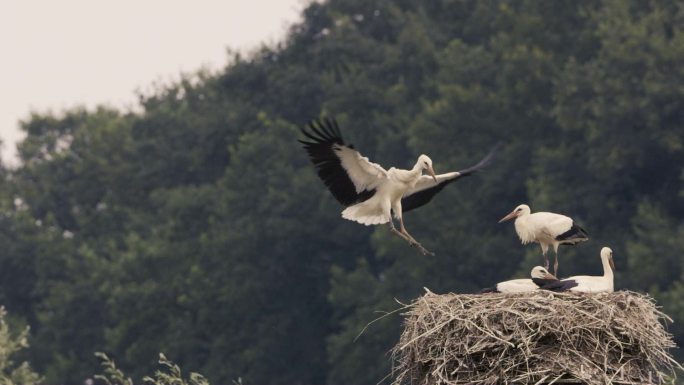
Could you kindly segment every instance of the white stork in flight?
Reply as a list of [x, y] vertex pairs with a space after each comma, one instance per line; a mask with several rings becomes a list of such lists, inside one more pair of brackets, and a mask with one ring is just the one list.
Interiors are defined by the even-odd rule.
[[[434, 173], [432, 160], [426, 155], [420, 155], [414, 167], [409, 170], [398, 169], [393, 167], [387, 170], [363, 156], [350, 145], [345, 145], [336, 121], [332, 119], [313, 120], [308, 124], [309, 130], [301, 128], [306, 140], [300, 140], [316, 168], [318, 175], [326, 185], [337, 200], [346, 207], [342, 212], [342, 217], [366, 225], [375, 225], [389, 223], [390, 229], [403, 238], [412, 246], [416, 246], [424, 255], [435, 255], [427, 250], [408, 233], [404, 225], [402, 214], [426, 204], [447, 185], [464, 176], [468, 176], [478, 171], [489, 163], [495, 151], [494, 150], [474, 166], [463, 170], [439, 175]], [[396, 230], [392, 218], [392, 214], [399, 220], [400, 230]], [[429, 175], [421, 175], [424, 169]]]
[[554, 274], [558, 276], [558, 246], [562, 244], [574, 245], [580, 242], [588, 240], [588, 233], [578, 225], [574, 223], [573, 219], [563, 215], [549, 212], [541, 212], [531, 213], [530, 207], [525, 204], [521, 204], [510, 213], [501, 219], [499, 223], [515, 218], [515, 229], [523, 245], [534, 242], [539, 243], [541, 247], [545, 263], [545, 266], [548, 270], [549, 264], [547, 253], [549, 246], [553, 246], [555, 255]]

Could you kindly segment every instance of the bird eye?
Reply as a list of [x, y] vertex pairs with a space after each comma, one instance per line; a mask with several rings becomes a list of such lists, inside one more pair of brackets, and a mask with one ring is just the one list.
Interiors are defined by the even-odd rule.
[[517, 211], [518, 212], [519, 212], [523, 209], [519, 208], [515, 210]]

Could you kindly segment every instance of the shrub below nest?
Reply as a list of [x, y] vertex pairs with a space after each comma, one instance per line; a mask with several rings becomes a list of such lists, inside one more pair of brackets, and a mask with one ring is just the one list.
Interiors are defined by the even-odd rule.
[[672, 321], [658, 310], [650, 297], [627, 291], [590, 295], [582, 295], [541, 291], [521, 294], [454, 294], [438, 295], [429, 292], [406, 307], [405, 327], [399, 342], [392, 350], [394, 385], [411, 384], [484, 384], [578, 382], [592, 385], [618, 383], [631, 384], [650, 384], [666, 382], [674, 377], [674, 367], [682, 368], [669, 354], [667, 349], [675, 347], [671, 335], [666, 332], [661, 321]]

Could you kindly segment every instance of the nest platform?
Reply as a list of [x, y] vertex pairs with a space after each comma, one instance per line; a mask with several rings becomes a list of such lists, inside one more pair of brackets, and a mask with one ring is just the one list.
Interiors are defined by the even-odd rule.
[[405, 307], [404, 329], [399, 342], [392, 350], [394, 385], [531, 384], [571, 383], [592, 385], [609, 384], [660, 384], [673, 382], [676, 368], [682, 369], [667, 350], [675, 347], [672, 337], [665, 329], [664, 324], [672, 320], [659, 310], [651, 297], [628, 291], [587, 295], [541, 291], [517, 294], [449, 294], [439, 295], [428, 292]]

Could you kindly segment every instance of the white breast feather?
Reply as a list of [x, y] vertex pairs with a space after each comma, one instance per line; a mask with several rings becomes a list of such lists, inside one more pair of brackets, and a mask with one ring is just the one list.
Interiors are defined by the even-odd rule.
[[522, 243], [522, 244], [526, 244], [531, 243], [537, 241], [536, 236], [534, 229], [529, 221], [528, 215], [527, 217], [522, 217], [515, 220], [514, 225], [517, 233]]

